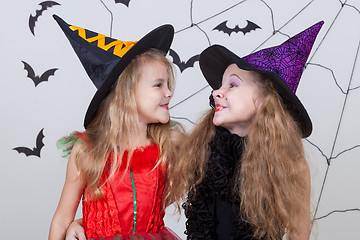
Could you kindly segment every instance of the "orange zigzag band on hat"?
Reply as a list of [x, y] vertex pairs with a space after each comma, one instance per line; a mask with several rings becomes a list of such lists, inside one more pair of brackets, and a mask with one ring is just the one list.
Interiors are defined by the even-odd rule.
[[102, 49], [106, 51], [107, 51], [111, 48], [114, 47], [114, 49], [113, 54], [118, 56], [121, 57], [138, 42], [136, 41], [124, 41], [116, 40], [108, 44], [105, 44], [105, 39], [107, 36], [100, 34], [96, 36], [89, 38], [86, 37], [86, 29], [80, 27], [74, 26], [70, 26], [69, 28], [73, 31], [78, 31], [78, 35], [82, 38], [90, 43], [97, 41], [97, 46]]

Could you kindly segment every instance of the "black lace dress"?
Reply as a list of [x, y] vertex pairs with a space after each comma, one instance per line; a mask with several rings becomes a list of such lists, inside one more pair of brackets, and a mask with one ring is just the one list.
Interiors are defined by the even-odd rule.
[[206, 171], [206, 176], [202, 183], [197, 186], [196, 193], [192, 192], [188, 193], [188, 199], [189, 205], [183, 205], [187, 219], [185, 233], [190, 240], [210, 239], [232, 240], [230, 239], [248, 240], [252, 239], [253, 233], [251, 225], [241, 220], [239, 216], [239, 199], [235, 198], [232, 193], [233, 185], [233, 178], [235, 170], [238, 166], [243, 147], [243, 139], [236, 134], [232, 134], [224, 128], [217, 127], [214, 139], [210, 146], [211, 148], [211, 153]]

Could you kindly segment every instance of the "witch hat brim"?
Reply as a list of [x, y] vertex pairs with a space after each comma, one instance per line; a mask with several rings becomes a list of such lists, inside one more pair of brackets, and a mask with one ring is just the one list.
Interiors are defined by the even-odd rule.
[[[319, 22], [306, 30], [312, 30], [313, 39], [306, 46], [306, 50], [302, 49], [305, 53], [300, 53], [296, 50], [293, 54], [301, 54], [301, 62], [295, 61], [298, 66], [296, 66], [296, 77], [290, 77], [281, 73], [282, 70], [286, 70], [286, 74], [292, 71], [288, 69], [276, 69], [280, 66], [277, 61], [273, 66], [269, 63], [268, 58], [263, 52], [269, 49], [260, 50], [257, 52], [241, 58], [231, 51], [224, 47], [219, 45], [214, 45], [207, 48], [200, 54], [199, 63], [201, 71], [209, 84], [213, 89], [217, 89], [221, 87], [223, 74], [229, 65], [235, 63], [240, 69], [257, 72], [265, 76], [265, 78], [272, 82], [272, 84], [282, 99], [285, 106], [299, 124], [301, 129], [303, 138], [310, 136], [312, 129], [312, 122], [304, 106], [295, 94], [296, 89], [300, 79], [306, 61], [309, 55], [317, 34], [324, 22]], [[289, 40], [276, 47], [282, 46], [284, 44], [288, 44]], [[316, 32], [312, 29], [316, 26]], [[262, 56], [265, 60], [261, 60]]]
[[[86, 129], [95, 116], [100, 105], [109, 93], [112, 87], [116, 82], [119, 76], [134, 58], [138, 55], [151, 48], [156, 49], [163, 53], [165, 56], [168, 51], [173, 40], [174, 32], [173, 26], [168, 24], [158, 27], [151, 31], [138, 41], [121, 56], [117, 56], [102, 49], [98, 48], [79, 36], [78, 34], [74, 34], [74, 31], [70, 29], [68, 24], [58, 16], [54, 15], [54, 18], [60, 26], [69, 40], [87, 72], [89, 76], [92, 80], [97, 88], [98, 88], [90, 103], [85, 116], [84, 123], [85, 130]], [[99, 75], [92, 76], [89, 69], [95, 68], [90, 64], [94, 64], [98, 71], [91, 71], [98, 73], [100, 69], [102, 79], [99, 84], [93, 81], [99, 79]]]

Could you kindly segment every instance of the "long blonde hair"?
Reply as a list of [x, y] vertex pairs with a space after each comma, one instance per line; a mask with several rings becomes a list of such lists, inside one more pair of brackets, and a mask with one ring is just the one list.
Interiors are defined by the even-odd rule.
[[286, 231], [291, 232], [295, 231], [296, 227], [292, 219], [301, 212], [306, 210], [304, 198], [306, 191], [306, 186], [304, 179], [301, 165], [304, 158], [304, 152], [302, 142], [302, 134], [298, 124], [289, 112], [285, 109], [281, 98], [272, 86], [269, 81], [264, 80], [260, 74], [256, 74], [255, 81], [259, 87], [262, 98], [262, 104], [254, 119], [250, 130], [245, 140], [244, 153], [242, 159], [241, 168], [237, 169], [235, 181], [235, 192], [241, 197], [240, 212], [243, 218], [253, 224], [255, 228], [255, 237], [273, 239], [281, 239]]
[[205, 175], [206, 166], [210, 151], [208, 144], [213, 138], [215, 131], [215, 127], [212, 122], [214, 111], [211, 110], [203, 119], [193, 130], [181, 143], [180, 150], [177, 154], [177, 161], [171, 161], [171, 166], [168, 173], [172, 178], [168, 183], [169, 187], [173, 190], [172, 196], [168, 196], [169, 199], [176, 202], [179, 210], [180, 210], [179, 204], [179, 200], [186, 201], [185, 197], [189, 190], [193, 190], [195, 186], [200, 183]]
[[[260, 106], [255, 115], [248, 135], [244, 137], [244, 150], [234, 176], [235, 181], [233, 195], [240, 200], [240, 208], [239, 217], [254, 227], [254, 238], [281, 239], [286, 232], [296, 231], [291, 217], [302, 211], [306, 211], [306, 206], [302, 200], [306, 191], [302, 173], [300, 169], [301, 161], [304, 155], [300, 129], [294, 119], [284, 106], [281, 98], [273, 87], [271, 83], [260, 74], [254, 72], [254, 80], [259, 90], [259, 96], [262, 100]], [[203, 179], [206, 173], [208, 160], [210, 153], [209, 145], [215, 134], [215, 127], [212, 121], [215, 111], [211, 109], [205, 115], [202, 120], [194, 129], [184, 144], [184, 148], [180, 157], [188, 160], [188, 166], [184, 166], [185, 170], [183, 176], [187, 180], [181, 180], [187, 183], [184, 187], [194, 190], [196, 195], [196, 187]]]
[[[135, 98], [135, 91], [140, 74], [141, 68], [144, 64], [150, 64], [154, 61], [159, 61], [165, 65], [169, 76], [169, 89], [173, 92], [175, 83], [174, 77], [173, 66], [160, 51], [154, 49], [150, 49], [136, 56], [121, 74], [108, 95], [101, 104], [94, 118], [83, 133], [88, 140], [82, 142], [76, 158], [76, 163], [82, 177], [86, 184], [86, 189], [93, 194], [91, 198], [97, 198], [102, 196], [100, 182], [109, 154], [112, 153], [112, 159], [110, 167], [110, 176], [113, 175], [122, 163], [124, 151], [129, 150], [128, 158], [130, 158], [134, 149], [131, 148], [131, 138], [136, 132], [138, 120], [138, 116]], [[163, 124], [159, 123], [149, 124], [147, 128], [147, 137], [159, 146], [160, 154], [160, 158], [157, 163], [165, 165], [167, 159], [173, 159], [173, 153], [172, 146], [169, 142], [170, 123]], [[129, 161], [126, 162], [128, 167]]]

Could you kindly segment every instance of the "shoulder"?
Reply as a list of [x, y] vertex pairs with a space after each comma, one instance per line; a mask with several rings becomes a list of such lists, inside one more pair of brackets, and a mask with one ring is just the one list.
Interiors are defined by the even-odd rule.
[[185, 136], [185, 133], [176, 129], [172, 129], [171, 128], [170, 133], [171, 140], [176, 142], [179, 141], [183, 140]]
[[72, 148], [69, 159], [69, 163], [67, 164], [71, 164], [74, 167], [79, 171], [85, 166], [89, 166], [91, 157], [90, 158], [90, 154], [88, 150], [88, 142], [84, 141], [78, 141], [76, 142], [75, 142]]
[[180, 147], [182, 142], [183, 142], [186, 136], [186, 135], [183, 131], [176, 129], [171, 129], [170, 132], [170, 139], [171, 143], [175, 145], [176, 147]]
[[74, 149], [74, 146], [80, 143], [81, 142], [85, 142], [87, 145], [89, 142], [89, 138], [84, 133], [76, 131], [75, 131], [70, 134], [59, 139], [56, 144], [58, 149], [62, 151], [62, 157], [68, 158], [70, 156]]

